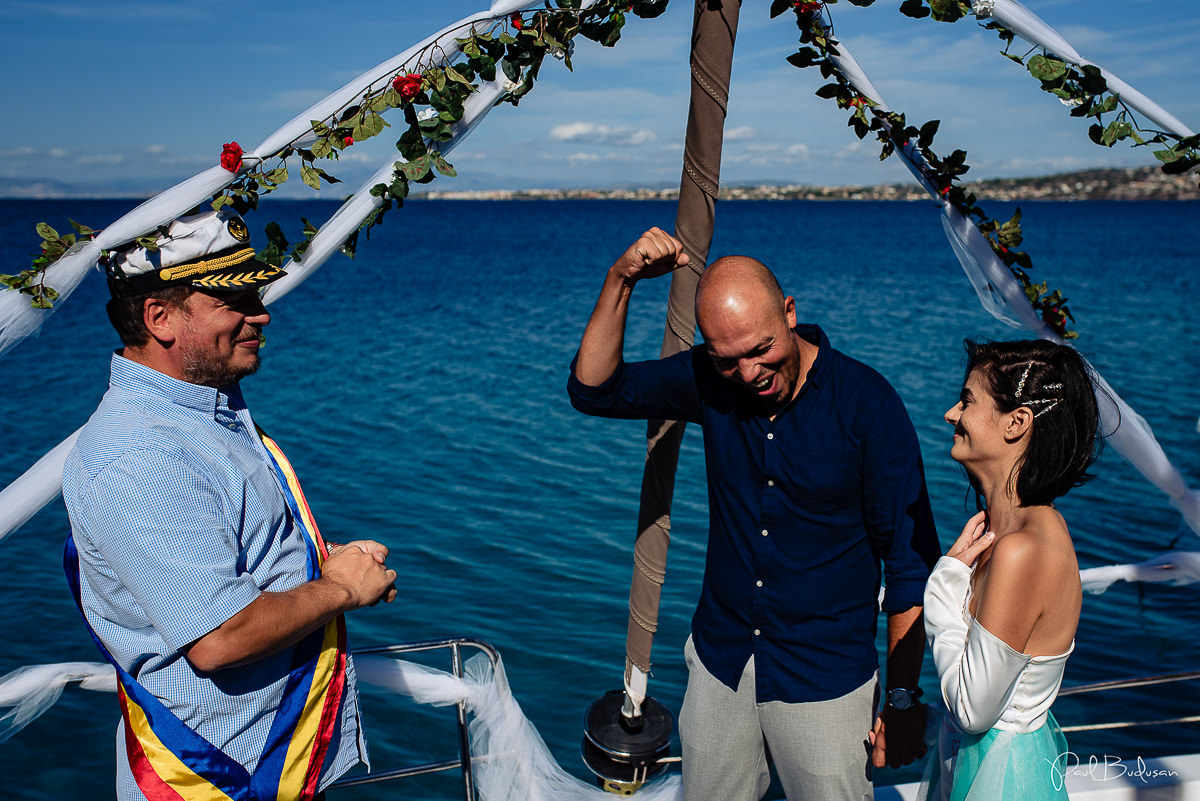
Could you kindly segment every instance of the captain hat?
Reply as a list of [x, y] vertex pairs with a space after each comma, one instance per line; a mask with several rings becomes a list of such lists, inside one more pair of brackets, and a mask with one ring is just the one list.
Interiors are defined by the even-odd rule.
[[174, 285], [187, 285], [212, 291], [239, 291], [263, 286], [287, 274], [281, 269], [257, 260], [250, 244], [249, 230], [241, 217], [228, 208], [182, 217], [170, 223], [165, 234], [159, 233], [154, 240], [156, 248], [134, 244], [115, 253], [105, 266], [111, 294], [115, 297], [127, 297]]

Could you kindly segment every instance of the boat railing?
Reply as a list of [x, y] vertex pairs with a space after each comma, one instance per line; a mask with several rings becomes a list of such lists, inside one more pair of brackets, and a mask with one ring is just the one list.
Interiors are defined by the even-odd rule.
[[[460, 769], [462, 777], [463, 798], [467, 801], [476, 801], [471, 769], [471, 757], [466, 706], [465, 701], [457, 704], [458, 758], [419, 764], [340, 780], [332, 784], [329, 789], [338, 789]], [[490, 644], [485, 641], [464, 637], [442, 639], [358, 648], [353, 649], [354, 656], [386, 656], [444, 649], [450, 649], [451, 671], [457, 678], [463, 678], [463, 648], [472, 648], [487, 654], [495, 670], [500, 660], [499, 652]]]
[[[1058, 694], [1059, 698], [1101, 691], [1142, 687], [1200, 679], [1200, 671], [1188, 671], [1179, 673], [1163, 674], [1104, 681], [1077, 685], [1061, 688]], [[1140, 726], [1179, 724], [1200, 722], [1200, 715], [1164, 719], [1108, 722], [1104, 723], [1061, 726], [1062, 732], [1086, 731], [1130, 728]]]

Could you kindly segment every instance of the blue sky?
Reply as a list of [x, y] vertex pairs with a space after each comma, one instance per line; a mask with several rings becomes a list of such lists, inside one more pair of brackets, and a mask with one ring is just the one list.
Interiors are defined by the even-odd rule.
[[[201, 0], [75, 3], [0, 0], [0, 62], [7, 77], [3, 91], [6, 124], [0, 132], [0, 196], [28, 192], [31, 185], [91, 194], [153, 193], [216, 163], [222, 143], [235, 139], [249, 148], [308, 105], [435, 30], [487, 5], [486, 0], [333, 4]], [[519, 108], [501, 107], [452, 155], [461, 177], [433, 185], [443, 189], [677, 184], [688, 92], [687, 51], [692, 2], [671, 0], [667, 13], [654, 20], [631, 19], [621, 42], [611, 50], [581, 40], [571, 74], [558, 62], [546, 64], [541, 82]], [[910, 19], [897, 12], [898, 0], [880, 0], [865, 10], [842, 2], [833, 7], [834, 26], [893, 108], [906, 112], [910, 121], [942, 120], [937, 150], [965, 149], [974, 177], [1027, 176], [1096, 166], [1155, 164], [1149, 149], [1101, 148], [1086, 140], [1086, 125], [1039, 88], [1023, 69], [998, 55], [999, 40], [969, 19], [951, 25]], [[860, 143], [845, 126], [845, 114], [812, 94], [822, 81], [815, 70], [796, 70], [783, 60], [797, 45], [790, 14], [771, 21], [768, 0], [744, 0], [722, 176], [724, 183], [875, 184], [910, 180], [898, 162], [879, 163], [874, 143]], [[1190, 125], [1200, 129], [1200, 9], [1193, 0], [1029, 0], [1028, 6], [1067, 37], [1083, 55], [1109, 68]], [[333, 172], [353, 186], [394, 153], [388, 140], [349, 151]]]

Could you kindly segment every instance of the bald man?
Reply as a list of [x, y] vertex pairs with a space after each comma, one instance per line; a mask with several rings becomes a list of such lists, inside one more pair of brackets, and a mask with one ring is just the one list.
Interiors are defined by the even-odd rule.
[[[940, 552], [928, 501], [917, 439], [901, 400], [882, 375], [832, 348], [820, 327], [797, 324], [795, 304], [764, 265], [748, 256], [726, 256], [708, 267], [697, 286], [696, 315], [704, 343], [664, 360], [624, 363], [623, 341], [630, 296], [638, 281], [663, 275], [689, 263], [680, 242], [657, 227], [643, 234], [610, 268], [572, 368], [568, 389], [574, 407], [590, 415], [631, 419], [678, 419], [703, 427], [710, 513], [707, 559], [701, 594], [685, 650], [690, 677], [679, 720], [685, 801], [757, 801], [767, 792], [773, 763], [789, 801], [872, 798], [871, 768], [907, 764], [923, 754], [923, 715], [918, 684], [924, 649], [921, 607], [925, 581]], [[881, 580], [886, 576], [887, 631], [886, 701], [881, 709], [876, 638]]]

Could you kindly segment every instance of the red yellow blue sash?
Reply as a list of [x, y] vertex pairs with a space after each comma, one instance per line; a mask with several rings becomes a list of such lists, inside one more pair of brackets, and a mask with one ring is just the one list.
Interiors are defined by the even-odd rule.
[[[339, 734], [340, 711], [346, 688], [346, 638], [344, 618], [339, 616], [305, 638], [295, 647], [291, 670], [259, 761], [253, 773], [185, 725], [117, 663], [83, 616], [97, 648], [117, 668], [119, 702], [123, 718], [129, 764], [137, 785], [149, 801], [309, 801], [315, 795], [326, 753]], [[291, 466], [276, 444], [259, 429], [259, 433], [269, 455], [294, 520], [305, 534], [308, 580], [316, 579], [328, 552]], [[67, 537], [63, 564], [73, 594], [82, 614], [77, 548], [72, 537]]]

